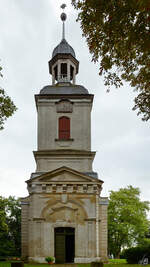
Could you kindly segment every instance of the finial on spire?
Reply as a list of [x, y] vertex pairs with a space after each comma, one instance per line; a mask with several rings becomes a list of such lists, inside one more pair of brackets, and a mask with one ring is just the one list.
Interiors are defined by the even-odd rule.
[[66, 4], [62, 4], [60, 7], [63, 9], [65, 9], [67, 5]]
[[[61, 17], [62, 23], [63, 21], [63, 26], [62, 39], [65, 39], [65, 23], [64, 22], [66, 21], [67, 17], [66, 13], [63, 12], [60, 17]], [[66, 4], [62, 4], [60, 7], [64, 10], [66, 8]]]

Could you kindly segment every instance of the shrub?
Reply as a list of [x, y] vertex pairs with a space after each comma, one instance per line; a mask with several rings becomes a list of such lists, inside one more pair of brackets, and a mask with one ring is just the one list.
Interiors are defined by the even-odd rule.
[[123, 254], [124, 258], [126, 258], [127, 262], [127, 263], [132, 264], [136, 264], [140, 262], [138, 261], [140, 261], [145, 257], [149, 259], [150, 262], [150, 246], [138, 246], [136, 247], [130, 248], [125, 250], [122, 254]]
[[54, 262], [54, 257], [50, 256], [48, 257], [46, 257], [45, 260], [49, 263], [50, 262]]

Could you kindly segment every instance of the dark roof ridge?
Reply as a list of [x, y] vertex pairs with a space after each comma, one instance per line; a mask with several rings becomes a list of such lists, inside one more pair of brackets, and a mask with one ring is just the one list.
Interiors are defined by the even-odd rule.
[[49, 85], [45, 86], [40, 90], [40, 94], [89, 94], [88, 90], [83, 86], [81, 85], [76, 85], [72, 84], [68, 85], [67, 83], [67, 85], [63, 84], [64, 85]]

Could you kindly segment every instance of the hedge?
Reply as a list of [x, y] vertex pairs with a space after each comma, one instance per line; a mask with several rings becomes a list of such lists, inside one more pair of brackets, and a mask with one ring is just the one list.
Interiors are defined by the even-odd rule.
[[124, 252], [122, 253], [124, 257], [127, 261], [127, 263], [132, 264], [137, 264], [142, 260], [145, 258], [148, 258], [149, 263], [150, 261], [150, 246], [139, 246], [135, 247], [124, 250]]

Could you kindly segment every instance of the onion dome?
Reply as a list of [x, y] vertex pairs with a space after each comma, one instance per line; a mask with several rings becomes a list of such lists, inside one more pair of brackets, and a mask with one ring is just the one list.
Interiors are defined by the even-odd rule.
[[52, 54], [52, 58], [59, 54], [69, 54], [73, 56], [74, 58], [76, 57], [74, 49], [71, 47], [65, 39], [62, 39], [62, 40], [59, 45], [56, 46], [56, 49], [55, 47]]

